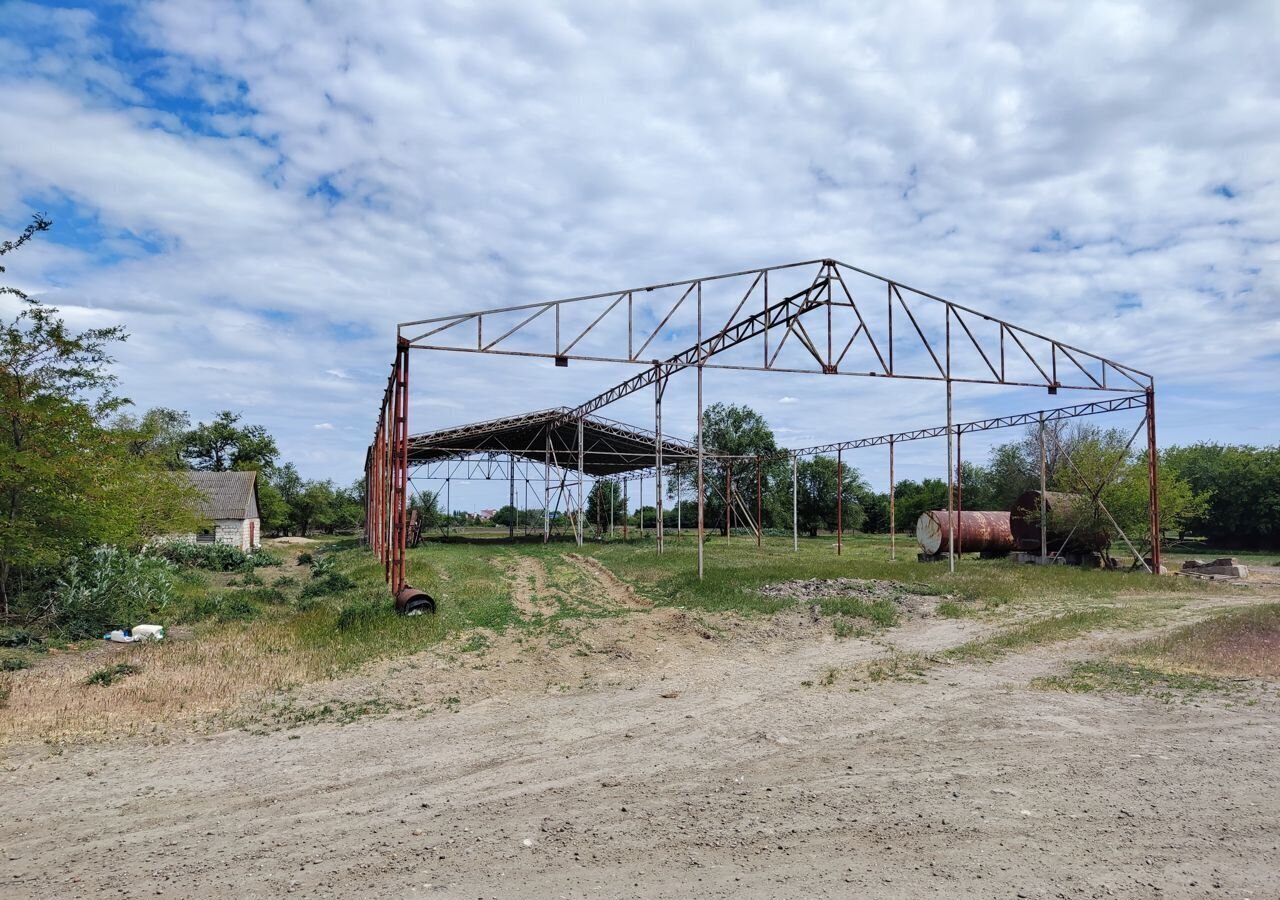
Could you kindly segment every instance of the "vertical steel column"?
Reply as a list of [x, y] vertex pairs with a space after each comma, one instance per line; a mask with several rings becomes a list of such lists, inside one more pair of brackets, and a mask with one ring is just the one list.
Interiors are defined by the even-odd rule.
[[724, 494], [725, 510], [726, 536], [726, 544], [731, 540], [732, 522], [732, 476], [733, 464], [732, 459], [727, 461], [725, 490]]
[[1039, 453], [1040, 475], [1040, 508], [1039, 512], [1040, 532], [1040, 557], [1043, 561], [1047, 556], [1047, 500], [1046, 496], [1047, 484], [1047, 469], [1045, 435], [1045, 417], [1042, 411], [1039, 417]]
[[697, 368], [697, 536], [697, 568], [699, 581], [703, 578], [704, 572], [704, 456], [703, 433], [703, 367], [700, 363]]
[[837, 450], [837, 478], [836, 482], [837, 494], [837, 555], [842, 555], [842, 533], [843, 479], [842, 456], [842, 450]]
[[1160, 516], [1158, 490], [1158, 455], [1155, 414], [1154, 385], [1146, 391], [1146, 417], [1148, 445], [1149, 506], [1151, 541], [1151, 571], [1155, 574], [1161, 574], [1161, 547]]
[[956, 553], [962, 553], [962, 531], [960, 527], [963, 511], [963, 475], [961, 441], [963, 436], [957, 431], [955, 440], [956, 444], [956, 475], [957, 495], [956, 530], [957, 534], [956, 543]]
[[638, 522], [641, 541], [644, 537], [643, 504], [643, 474], [638, 477], [638, 491], [639, 495], [638, 504]]
[[629, 507], [628, 484], [628, 478], [624, 474], [622, 486], [624, 506], [623, 513], [623, 536], [624, 542], [629, 541]]
[[793, 551], [798, 553], [798, 458], [793, 455], [792, 460], [792, 477], [793, 499], [792, 509], [793, 517]]
[[516, 511], [515, 498], [515, 469], [516, 463], [514, 454], [509, 454], [509, 504], [513, 510], [513, 516], [509, 526], [509, 539], [513, 541], [515, 533], [515, 524], [518, 514]]
[[956, 524], [954, 506], [954, 474], [952, 470], [953, 444], [954, 437], [953, 424], [952, 383], [949, 376], [946, 380], [946, 401], [947, 421], [946, 425], [947, 441], [947, 466], [948, 536], [949, 573], [955, 573], [955, 540]]
[[[446, 537], [450, 536], [451, 532], [451, 477], [452, 471], [446, 479], [446, 508], [445, 529]], [[452, 461], [449, 466], [452, 468]]]
[[703, 387], [705, 351], [702, 347], [702, 285], [699, 280], [697, 287], [697, 337], [699, 349], [699, 357], [697, 369], [697, 494], [697, 536], [698, 540], [697, 559], [697, 569], [699, 581], [704, 577], [704, 451], [703, 428]]
[[584, 423], [583, 418], [579, 416], [577, 429], [578, 449], [578, 471], [577, 502], [575, 534], [577, 546], [582, 547], [584, 535], [583, 510], [583, 484], [585, 479], [584, 466]]
[[662, 396], [664, 388], [663, 380], [660, 376], [661, 370], [659, 366], [659, 378], [655, 380], [655, 475], [656, 541], [656, 552], [661, 555], [664, 551], [664, 525], [663, 521], [662, 488], [663, 483], [662, 474], [663, 459], [662, 448]]
[[763, 495], [760, 491], [760, 457], [755, 457], [755, 548], [760, 549], [760, 544], [764, 539], [764, 516], [762, 502]]
[[551, 429], [548, 425], [545, 435], [544, 464], [544, 503], [543, 544], [549, 543], [550, 527], [550, 469], [551, 447]]
[[895, 442], [894, 438], [890, 436], [889, 443], [889, 515], [891, 554], [891, 560], [896, 560], [896, 523], [894, 469], [894, 454]]
[[614, 531], [615, 505], [616, 497], [616, 482], [612, 480], [609, 481], [610, 516], [609, 523], [609, 537], [612, 538]]
[[675, 479], [676, 477], [676, 494], [677, 516], [677, 541], [680, 541], [682, 537], [682, 476], [678, 465], [677, 464]]

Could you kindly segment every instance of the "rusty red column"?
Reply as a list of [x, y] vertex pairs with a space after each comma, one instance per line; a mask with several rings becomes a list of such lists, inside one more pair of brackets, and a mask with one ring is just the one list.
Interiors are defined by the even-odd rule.
[[1161, 544], [1158, 487], [1158, 452], [1156, 435], [1154, 389], [1153, 385], [1147, 389], [1146, 396], [1148, 451], [1149, 506], [1152, 553], [1152, 572], [1159, 575], [1161, 564]]

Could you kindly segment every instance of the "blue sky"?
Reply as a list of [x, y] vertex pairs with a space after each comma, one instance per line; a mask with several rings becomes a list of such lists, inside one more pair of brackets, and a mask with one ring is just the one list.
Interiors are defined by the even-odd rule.
[[[60, 306], [76, 325], [123, 322], [133, 335], [118, 355], [122, 390], [140, 406], [174, 405], [203, 420], [226, 406], [271, 429], [306, 475], [348, 481], [358, 475], [399, 320], [823, 256], [844, 259], [1153, 372], [1160, 388], [1160, 440], [1274, 443], [1280, 316], [1276, 261], [1280, 231], [1280, 62], [1273, 50], [1279, 15], [1273, 3], [890, 4], [886, 10], [817, 3], [475, 4], [182, 1], [86, 5], [0, 3], [0, 223], [13, 232], [36, 210], [55, 218], [55, 231], [11, 260], [9, 280]], [[752, 402], [793, 446], [938, 423], [944, 411], [937, 387], [718, 375], [708, 398]], [[435, 356], [416, 368], [415, 431], [580, 400], [595, 392], [586, 371]], [[1045, 397], [960, 392], [959, 418], [1045, 406]], [[903, 477], [939, 475], [943, 450], [922, 445], [903, 455]], [[455, 505], [489, 505], [502, 492], [477, 485], [455, 494]], [[672, 409], [689, 406], [689, 384], [673, 385]], [[878, 484], [883, 459], [853, 460]], [[647, 422], [642, 405], [609, 411]], [[601, 387], [626, 372], [599, 373]]]

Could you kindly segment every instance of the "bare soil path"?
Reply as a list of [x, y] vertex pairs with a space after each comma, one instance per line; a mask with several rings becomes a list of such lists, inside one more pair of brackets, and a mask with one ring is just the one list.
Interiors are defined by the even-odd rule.
[[[325, 687], [355, 697], [396, 688], [406, 708], [394, 715], [259, 734], [239, 731], [154, 745], [131, 741], [51, 752], [10, 748], [0, 780], [0, 897], [382, 898], [781, 897], [1274, 897], [1280, 895], [1279, 703], [1269, 698], [1250, 706], [1213, 696], [1190, 703], [1033, 691], [1027, 681], [1086, 651], [1095, 639], [985, 664], [934, 667], [921, 679], [872, 683], [823, 676], [884, 654], [886, 647], [934, 652], [984, 633], [978, 624], [933, 618], [909, 622], [876, 640], [836, 640], [796, 615], [747, 623], [660, 610], [597, 621], [564, 648], [499, 646], [469, 662], [442, 650]], [[452, 691], [457, 704], [433, 705], [438, 690]], [[548, 666], [563, 666], [548, 679], [533, 675]]]

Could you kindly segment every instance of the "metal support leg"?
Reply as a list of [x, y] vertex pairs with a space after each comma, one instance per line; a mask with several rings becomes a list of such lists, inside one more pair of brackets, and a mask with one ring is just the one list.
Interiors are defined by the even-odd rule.
[[955, 540], [956, 524], [954, 506], [954, 475], [951, 464], [953, 453], [953, 443], [954, 439], [953, 422], [952, 383], [949, 377], [946, 381], [946, 403], [947, 421], [946, 425], [947, 441], [947, 467], [948, 533], [949, 573], [955, 573]]
[[1151, 571], [1156, 574], [1161, 573], [1161, 532], [1158, 487], [1158, 466], [1159, 462], [1156, 431], [1154, 389], [1154, 385], [1146, 391], [1146, 417], [1148, 446], [1149, 509], [1151, 544]]
[[836, 482], [837, 494], [837, 555], [842, 555], [842, 542], [843, 524], [842, 520], [843, 498], [843, 479], [842, 450], [837, 450], [837, 478]]
[[793, 499], [792, 509], [793, 519], [793, 551], [798, 553], [798, 457], [792, 456], [792, 477]]
[[697, 569], [699, 581], [704, 577], [704, 452], [703, 431], [703, 367], [700, 363], [697, 368], [697, 543]]
[[662, 395], [665, 386], [661, 377], [655, 381], [655, 498], [656, 520], [655, 528], [656, 544], [656, 552], [660, 554], [664, 553], [663, 492], [662, 468], [663, 464], [662, 443]]
[[889, 516], [891, 553], [891, 559], [896, 561], [896, 520], [895, 497], [894, 450], [894, 439], [890, 437], [889, 444]]
[[549, 543], [550, 529], [550, 469], [551, 447], [551, 432], [549, 427], [546, 432], [544, 463], [544, 505], [543, 540], [544, 544]]
[[763, 495], [760, 491], [760, 460], [756, 457], [755, 466], [755, 546], [758, 550], [764, 539], [764, 528]]
[[1040, 479], [1040, 508], [1039, 512], [1040, 532], [1040, 556], [1042, 560], [1047, 556], [1047, 499], [1046, 495], [1047, 485], [1047, 468], [1044, 413], [1041, 413], [1039, 419], [1039, 457]]
[[584, 538], [583, 505], [584, 459], [585, 448], [584, 443], [584, 423], [581, 416], [578, 420], [577, 436], [578, 442], [578, 468], [577, 503], [575, 532], [577, 546], [582, 547]]
[[956, 471], [957, 499], [956, 530], [957, 534], [956, 541], [956, 553], [962, 553], [962, 530], [959, 524], [963, 514], [963, 473], [961, 444], [962, 436], [957, 430], [956, 437]]

